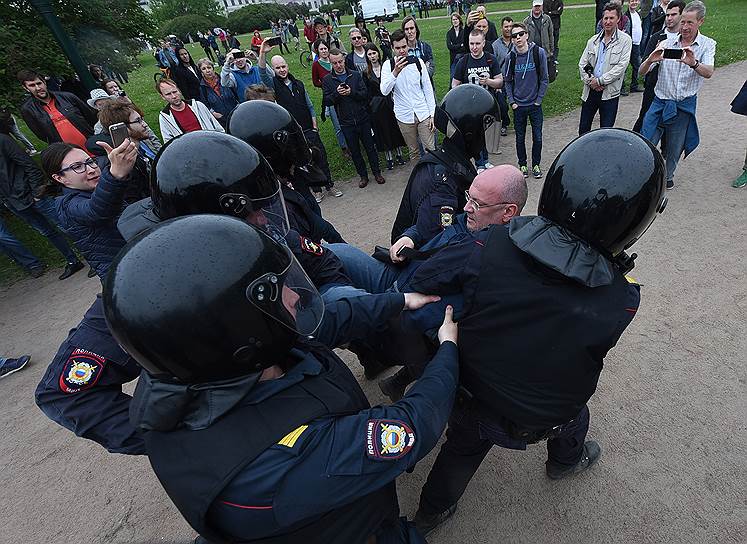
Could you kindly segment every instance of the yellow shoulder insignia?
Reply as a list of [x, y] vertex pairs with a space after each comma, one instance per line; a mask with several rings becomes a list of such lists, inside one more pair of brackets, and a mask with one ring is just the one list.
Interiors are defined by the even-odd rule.
[[293, 448], [298, 439], [305, 431], [308, 427], [308, 425], [302, 425], [289, 433], [278, 442], [279, 445], [285, 446], [289, 448]]
[[626, 280], [630, 283], [633, 284], [639, 284], [639, 282], [634, 278], [628, 275], [625, 275]]

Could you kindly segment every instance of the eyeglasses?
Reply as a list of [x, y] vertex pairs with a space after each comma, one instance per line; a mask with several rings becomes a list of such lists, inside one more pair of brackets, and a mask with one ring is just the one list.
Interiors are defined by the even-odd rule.
[[350, 40], [362, 40], [362, 36], [351, 36]]
[[124, 124], [128, 126], [132, 125], [133, 124], [140, 124], [141, 126], [144, 125], [144, 119], [141, 117], [137, 117], [135, 120], [131, 121], [126, 121]]
[[467, 203], [472, 205], [475, 209], [475, 213], [479, 212], [481, 208], [488, 208], [503, 205], [508, 205], [513, 203], [507, 202], [502, 202], [488, 205], [486, 204], [482, 204], [478, 203], [475, 199], [471, 197], [468, 190], [464, 192]]
[[71, 170], [76, 173], [80, 174], [85, 173], [86, 169], [89, 167], [94, 170], [99, 168], [98, 164], [94, 158], [90, 158], [85, 161], [73, 163], [67, 167], [60, 170], [58, 174], [62, 174], [67, 171]]
[[512, 39], [524, 36], [526, 33], [526, 31], [521, 31], [519, 32], [510, 34]]

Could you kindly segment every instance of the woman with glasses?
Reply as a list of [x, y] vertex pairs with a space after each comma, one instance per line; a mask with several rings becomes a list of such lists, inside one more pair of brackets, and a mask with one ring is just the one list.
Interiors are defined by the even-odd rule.
[[42, 168], [53, 180], [63, 186], [63, 194], [56, 199], [57, 214], [61, 225], [72, 238], [76, 245], [92, 268], [103, 279], [112, 260], [125, 243], [115, 225], [124, 207], [123, 197], [131, 181], [131, 173], [138, 155], [138, 147], [129, 137], [121, 145], [114, 149], [104, 141], [97, 142], [107, 153], [110, 166], [100, 170], [95, 158], [90, 157], [80, 146], [66, 143], [53, 143], [41, 153]]

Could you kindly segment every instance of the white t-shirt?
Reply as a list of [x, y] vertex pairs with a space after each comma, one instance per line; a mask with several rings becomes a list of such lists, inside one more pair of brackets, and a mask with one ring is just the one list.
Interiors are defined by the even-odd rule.
[[631, 27], [631, 36], [633, 45], [640, 45], [642, 38], [642, 22], [639, 13], [636, 11], [630, 11]]

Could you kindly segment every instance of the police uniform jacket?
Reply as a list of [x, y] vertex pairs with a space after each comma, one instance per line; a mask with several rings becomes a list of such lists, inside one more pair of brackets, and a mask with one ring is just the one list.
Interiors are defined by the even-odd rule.
[[112, 453], [143, 454], [145, 449], [142, 433], [130, 423], [128, 412], [131, 397], [122, 392], [122, 385], [137, 378], [141, 369], [130, 356], [122, 350], [111, 335], [104, 319], [102, 303], [99, 295], [82, 320], [62, 344], [37, 387], [35, 395], [36, 404], [51, 419], [81, 437], [95, 441]]
[[[631, 283], [607, 260], [586, 244], [559, 230], [541, 217], [519, 217], [506, 226], [491, 226], [473, 240], [445, 248], [420, 267], [409, 284], [409, 290], [440, 294], [464, 293], [466, 315], [460, 322], [460, 345], [461, 383], [508, 428], [542, 431], [567, 422], [577, 415], [594, 392], [607, 353], [615, 344], [636, 313], [640, 301], [639, 286]], [[458, 270], [450, 271], [445, 263], [454, 263], [452, 252], [467, 263]], [[555, 244], [558, 235], [566, 237], [567, 243]]]
[[[260, 382], [246, 390], [237, 382], [237, 402], [223, 413], [215, 413], [215, 404], [200, 417], [199, 408], [171, 429], [150, 430], [145, 434], [150, 460], [165, 489], [190, 524], [206, 538], [218, 541], [275, 543], [288, 542], [364, 544], [374, 533], [384, 542], [394, 534], [401, 535], [394, 479], [436, 446], [452, 406], [457, 377], [456, 345], [446, 341], [424, 375], [403, 400], [392, 406], [370, 408], [364, 394], [345, 364], [328, 348], [318, 344], [336, 345], [364, 335], [373, 327], [379, 327], [403, 308], [403, 295], [389, 294], [350, 298], [325, 318], [326, 324], [315, 339], [298, 341], [288, 356], [295, 362], [281, 378]], [[151, 418], [146, 405], [140, 422], [159, 428], [160, 422]], [[221, 382], [224, 398], [227, 393], [226, 382]]]
[[452, 224], [454, 216], [466, 205], [464, 193], [469, 187], [477, 173], [474, 167], [462, 154], [451, 146], [447, 139], [442, 147], [434, 152], [428, 152], [419, 162], [413, 170], [407, 183], [391, 233], [392, 244], [403, 235], [404, 231], [415, 224], [422, 239], [428, 240]]

